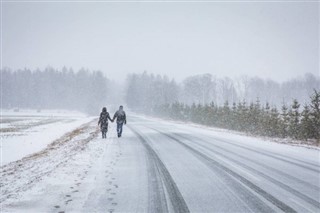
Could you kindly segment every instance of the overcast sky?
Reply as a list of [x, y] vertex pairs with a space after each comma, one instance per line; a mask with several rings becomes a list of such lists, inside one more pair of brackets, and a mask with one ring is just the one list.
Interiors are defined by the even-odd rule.
[[125, 79], [127, 73], [147, 71], [151, 73], [164, 74], [180, 80], [187, 76], [205, 73], [221, 76], [236, 77], [241, 75], [258, 76], [283, 81], [309, 72], [319, 76], [319, 3], [313, 2], [276, 2], [270, 3], [256, 2], [224, 3], [220, 2], [200, 3], [191, 2], [169, 3], [162, 2], [136, 3], [112, 3], [108, 2], [92, 3], [60, 3], [54, 2], [15, 3], [7, 1], [2, 3], [2, 54], [3, 66], [15, 69], [27, 67], [32, 69], [50, 66], [57, 68], [72, 67], [76, 70], [83, 67], [93, 70], [101, 70], [110, 78], [116, 80]]

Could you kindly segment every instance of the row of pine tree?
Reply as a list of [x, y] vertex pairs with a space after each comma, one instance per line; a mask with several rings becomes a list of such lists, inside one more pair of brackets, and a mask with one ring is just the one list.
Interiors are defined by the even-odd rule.
[[153, 113], [162, 117], [184, 121], [189, 121], [205, 125], [239, 131], [262, 136], [275, 137], [299, 139], [303, 140], [314, 139], [320, 142], [320, 91], [314, 90], [313, 94], [310, 98], [310, 103], [301, 106], [295, 98], [290, 106], [284, 104], [280, 111], [275, 107], [270, 107], [269, 103], [261, 104], [259, 99], [254, 103], [246, 103], [246, 101], [230, 104], [226, 101], [223, 106], [217, 106], [212, 102], [209, 104], [204, 105], [198, 104], [187, 105], [177, 102], [170, 104], [166, 104], [155, 107]]

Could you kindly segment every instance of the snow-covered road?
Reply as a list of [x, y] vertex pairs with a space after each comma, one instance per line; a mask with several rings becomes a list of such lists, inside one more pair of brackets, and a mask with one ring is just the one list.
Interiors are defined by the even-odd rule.
[[115, 124], [109, 124], [108, 139], [101, 139], [95, 121], [87, 123], [50, 146], [41, 152], [20, 161], [9, 164], [1, 168], [1, 207], [4, 212], [282, 212], [320, 212], [320, 173], [319, 150], [274, 143], [260, 139], [230, 133], [226, 131], [170, 122], [138, 116], [129, 116], [128, 125], [124, 127], [123, 138], [116, 138]]

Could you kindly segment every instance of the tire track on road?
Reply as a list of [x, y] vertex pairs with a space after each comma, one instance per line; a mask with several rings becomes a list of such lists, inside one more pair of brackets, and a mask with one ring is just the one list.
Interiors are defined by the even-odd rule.
[[199, 141], [201, 141], [205, 143], [207, 143], [207, 145], [201, 145], [198, 143], [201, 146], [212, 151], [215, 151], [209, 146], [212, 146], [219, 149], [223, 151], [231, 154], [240, 158], [248, 161], [252, 163], [261, 167], [263, 167], [272, 171], [289, 179], [294, 180], [299, 183], [309, 187], [311, 188], [315, 188], [318, 190], [320, 190], [319, 186], [317, 186], [303, 180], [301, 180], [289, 174], [282, 172], [284, 171], [279, 170], [267, 165], [259, 163], [247, 157], [241, 155], [235, 152], [229, 150], [218, 145], [210, 143], [208, 143], [204, 140], [200, 138], [194, 136], [176, 133], [173, 134], [184, 139], [191, 141], [190, 138], [191, 137]]
[[[287, 191], [291, 193], [305, 201], [319, 209], [320, 209], [320, 203], [317, 201], [294, 189], [291, 187], [271, 177], [251, 167], [250, 167], [243, 163], [235, 160], [231, 158], [226, 155], [219, 152], [207, 146], [197, 143], [197, 145], [205, 149], [207, 149], [216, 154], [234, 163], [239, 165], [244, 168], [264, 178], [278, 186]], [[179, 136], [186, 139], [187, 140], [193, 142], [190, 138], [185, 137], [178, 134], [178, 136]], [[230, 152], [224, 149], [214, 145], [212, 145], [218, 148], [226, 151], [230, 153]], [[236, 155], [238, 154], [232, 153]]]
[[[279, 160], [293, 165], [298, 166], [305, 169], [318, 173], [320, 172], [320, 168], [319, 165], [318, 165], [300, 160], [299, 160], [286, 156], [286, 158], [296, 161], [298, 162], [294, 162], [286, 159], [285, 160], [283, 155], [272, 153], [268, 153], [257, 150], [253, 148], [244, 147], [244, 146], [237, 144], [235, 144], [231, 142], [220, 138], [212, 137], [215, 140], [223, 142], [233, 146], [238, 147], [242, 149], [248, 150], [253, 152], [258, 153], [265, 156]], [[310, 167], [311, 166], [313, 166], [319, 168], [317, 169]], [[305, 165], [302, 164], [308, 164], [309, 166]], [[279, 157], [280, 156], [282, 157]], [[301, 163], [298, 163], [299, 162]]]
[[[243, 149], [247, 150], [264, 155], [265, 156], [279, 160], [290, 164], [295, 165], [308, 170], [318, 173], [320, 172], [320, 165], [318, 164], [313, 163], [304, 161], [305, 160], [298, 159], [288, 156], [283, 155], [278, 153], [264, 152], [262, 152], [256, 149], [252, 148], [250, 148], [236, 144], [238, 142], [228, 139], [230, 140], [228, 140], [214, 136], [206, 136], [207, 138], [211, 140], [214, 139], [214, 140], [229, 144], [229, 145], [237, 147]], [[286, 158], [288, 159], [283, 159]], [[286, 160], [289, 159], [291, 160]]]
[[166, 191], [174, 212], [186, 213], [190, 212], [186, 203], [177, 186], [166, 167], [161, 160], [157, 154], [149, 144], [143, 137], [140, 133], [135, 130], [135, 129], [128, 125], [132, 132], [136, 134], [143, 146], [145, 147], [149, 165], [150, 170], [149, 175], [149, 186], [151, 186], [152, 191], [148, 191], [153, 195], [149, 197], [150, 208], [148, 208], [148, 212], [168, 212], [169, 210], [165, 192], [164, 191], [163, 184]]
[[[210, 158], [206, 155], [186, 144], [182, 142], [176, 138], [166, 133], [160, 131], [156, 129], [150, 128], [159, 133], [162, 134], [176, 142], [184, 147], [192, 153], [199, 159], [207, 165], [207, 166], [217, 172], [217, 168], [223, 171], [236, 180], [240, 181], [243, 184], [248, 187], [261, 196], [283, 211], [284, 212], [296, 212], [295, 210], [286, 204], [270, 194], [244, 177], [233, 171], [227, 167], [215, 160]], [[252, 194], [252, 198], [253, 200], [255, 196], [257, 201], [259, 199], [247, 189], [248, 190], [246, 190], [248, 194]], [[268, 210], [264, 209], [260, 209], [260, 211], [263, 211], [270, 212], [271, 209]]]

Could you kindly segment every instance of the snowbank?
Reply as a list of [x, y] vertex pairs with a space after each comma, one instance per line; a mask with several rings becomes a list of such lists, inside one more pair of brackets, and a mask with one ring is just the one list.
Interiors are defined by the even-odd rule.
[[19, 110], [17, 113], [12, 110], [1, 110], [1, 126], [0, 130], [1, 134], [1, 166], [20, 159], [45, 148], [46, 146], [66, 133], [71, 131], [81, 125], [94, 119], [94, 117], [89, 117], [86, 115], [75, 111], [55, 110], [47, 110], [39, 112], [36, 110]]

